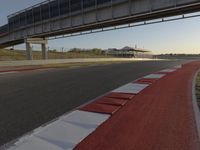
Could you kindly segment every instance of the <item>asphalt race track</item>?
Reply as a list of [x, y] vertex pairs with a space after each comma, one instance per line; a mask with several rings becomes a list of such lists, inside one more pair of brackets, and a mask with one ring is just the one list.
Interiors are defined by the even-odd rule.
[[80, 68], [66, 69], [64, 68], [60, 69], [56, 69], [32, 71], [23, 72], [11, 74], [0, 74], [0, 79], [0, 146], [20, 136], [65, 113], [109, 91], [143, 76], [159, 70], [181, 64], [184, 61], [155, 61], [153, 62], [138, 62], [115, 64], [100, 66], [93, 66]]

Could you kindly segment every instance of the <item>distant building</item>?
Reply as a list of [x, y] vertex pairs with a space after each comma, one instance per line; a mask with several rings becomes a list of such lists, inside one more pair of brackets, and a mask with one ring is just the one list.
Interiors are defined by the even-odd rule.
[[122, 49], [111, 48], [107, 50], [107, 54], [110, 55], [112, 55], [118, 57], [127, 57], [142, 58], [152, 58], [153, 56], [151, 52], [151, 51], [146, 50], [142, 49], [134, 48], [126, 46], [127, 47], [123, 47]]

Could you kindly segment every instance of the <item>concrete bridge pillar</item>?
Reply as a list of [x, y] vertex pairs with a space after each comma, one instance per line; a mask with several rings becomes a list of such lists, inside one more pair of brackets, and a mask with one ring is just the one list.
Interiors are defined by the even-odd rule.
[[47, 48], [47, 44], [43, 44], [45, 43], [41, 44], [42, 50], [42, 59], [48, 59]]
[[46, 39], [44, 38], [27, 38], [25, 41], [26, 45], [27, 57], [28, 60], [32, 60], [33, 58], [32, 52], [32, 48], [31, 45], [34, 44], [39, 44], [41, 45], [42, 53], [42, 59], [48, 59], [47, 47], [47, 43], [48, 43]]
[[33, 58], [32, 51], [32, 47], [31, 43], [27, 42], [26, 43], [26, 50], [27, 58], [28, 60], [32, 60]]

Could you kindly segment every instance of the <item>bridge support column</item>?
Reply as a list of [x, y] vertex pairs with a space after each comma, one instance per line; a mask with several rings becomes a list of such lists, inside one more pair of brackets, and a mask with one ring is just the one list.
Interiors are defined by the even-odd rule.
[[48, 44], [41, 44], [42, 50], [42, 59], [48, 59], [47, 45]]
[[43, 38], [27, 38], [25, 41], [26, 45], [27, 57], [28, 60], [32, 60], [33, 58], [32, 53], [32, 49], [31, 45], [34, 44], [39, 44], [41, 45], [42, 53], [42, 59], [48, 59], [47, 48], [47, 43], [48, 43], [47, 39]]
[[28, 60], [32, 60], [33, 58], [32, 51], [32, 47], [31, 43], [27, 42], [26, 43], [26, 50], [27, 58]]

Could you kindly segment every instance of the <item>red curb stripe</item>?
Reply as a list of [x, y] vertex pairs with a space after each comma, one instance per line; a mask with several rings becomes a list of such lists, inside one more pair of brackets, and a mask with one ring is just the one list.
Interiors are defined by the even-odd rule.
[[134, 83], [149, 84], [151, 84], [157, 81], [159, 79], [146, 79], [142, 78], [143, 79], [136, 80]]
[[177, 70], [176, 70], [172, 72], [162, 72], [158, 71], [160, 72], [155, 72], [155, 74], [166, 74], [166, 75], [175, 73]]
[[111, 114], [111, 115], [115, 113], [120, 107], [120, 106], [113, 105], [101, 104], [96, 102], [92, 102], [94, 103], [91, 103], [81, 108], [80, 109], [80, 110], [99, 113]]
[[105, 96], [105, 97], [112, 98], [121, 99], [130, 100], [136, 95], [134, 94], [122, 93], [112, 92], [106, 95]]
[[117, 99], [104, 97], [102, 98], [101, 98], [95, 101], [98, 103], [112, 105], [122, 106], [126, 104], [128, 101], [129, 100], [121, 99]]

